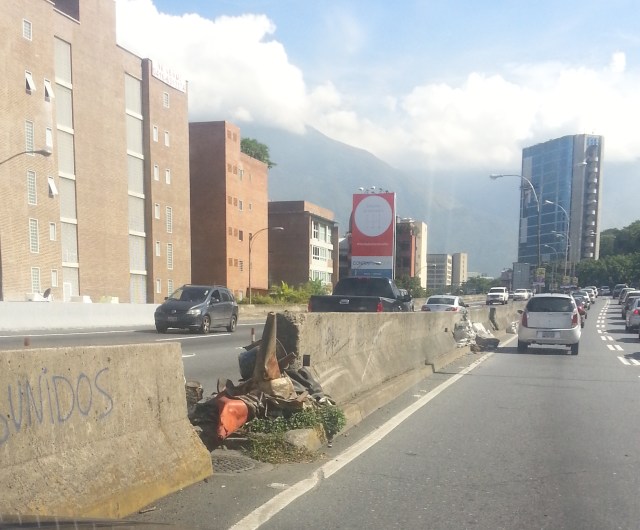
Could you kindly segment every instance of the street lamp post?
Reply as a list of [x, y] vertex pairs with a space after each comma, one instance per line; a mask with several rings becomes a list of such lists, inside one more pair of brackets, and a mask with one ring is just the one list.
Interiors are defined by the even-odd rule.
[[[568, 213], [564, 207], [555, 202], [549, 200], [545, 200], [544, 204], [554, 205], [561, 209], [565, 216], [566, 222], [566, 228], [564, 234], [558, 234], [564, 236], [566, 240], [565, 253], [564, 275], [566, 278], [567, 272], [568, 257], [569, 247], [569, 227], [570, 219]], [[557, 233], [556, 231], [552, 231], [552, 233]]]
[[253, 242], [259, 234], [265, 231], [272, 230], [284, 230], [284, 228], [280, 226], [275, 227], [266, 227], [261, 229], [254, 233], [249, 235], [249, 257], [248, 261], [249, 271], [248, 278], [249, 300], [249, 304], [253, 303], [252, 302], [252, 285], [251, 281], [252, 267], [252, 263], [251, 259]]
[[52, 153], [50, 149], [44, 148], [43, 149], [33, 150], [26, 150], [15, 154], [1, 161], [0, 160], [0, 165], [1, 165], [10, 161], [13, 159], [23, 155], [34, 154], [40, 155], [45, 157], [49, 157]]
[[490, 178], [494, 180], [504, 177], [516, 177], [527, 183], [532, 191], [536, 202], [537, 212], [537, 267], [540, 268], [541, 264], [541, 241], [540, 237], [541, 231], [541, 211], [539, 198], [535, 189], [532, 183], [528, 178], [518, 174], [491, 174]]

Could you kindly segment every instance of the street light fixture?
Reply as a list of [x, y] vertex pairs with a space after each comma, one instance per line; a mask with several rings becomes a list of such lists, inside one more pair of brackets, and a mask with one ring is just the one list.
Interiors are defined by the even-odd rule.
[[253, 303], [252, 302], [252, 286], [251, 281], [252, 263], [251, 259], [253, 242], [259, 234], [265, 231], [270, 230], [277, 230], [281, 231], [285, 229], [281, 226], [274, 227], [266, 227], [261, 229], [254, 233], [249, 235], [249, 257], [248, 261], [249, 271], [248, 279], [249, 299], [249, 304]]
[[569, 226], [570, 220], [569, 215], [565, 208], [555, 202], [549, 200], [545, 200], [544, 203], [547, 204], [554, 205], [561, 209], [565, 216], [566, 222], [566, 229], [564, 234], [558, 233], [556, 230], [551, 232], [556, 234], [564, 236], [566, 240], [565, 255], [564, 275], [566, 278], [567, 272], [568, 259], [569, 245]]
[[488, 176], [493, 180], [504, 177], [516, 177], [527, 183], [532, 191], [536, 202], [537, 212], [537, 267], [540, 268], [541, 264], [541, 241], [540, 237], [541, 229], [541, 213], [540, 202], [535, 188], [530, 180], [522, 175], [516, 174], [492, 174]]
[[52, 152], [50, 149], [46, 148], [35, 150], [26, 150], [15, 154], [1, 161], [0, 160], [0, 165], [1, 165], [13, 159], [23, 155], [40, 155], [44, 157], [48, 157], [51, 156]]

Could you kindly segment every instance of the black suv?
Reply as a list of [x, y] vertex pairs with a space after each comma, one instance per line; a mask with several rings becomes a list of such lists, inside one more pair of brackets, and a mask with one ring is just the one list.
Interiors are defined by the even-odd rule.
[[214, 285], [210, 286], [188, 284], [179, 288], [158, 307], [155, 312], [155, 327], [159, 333], [165, 333], [168, 328], [179, 328], [208, 333], [212, 327], [226, 327], [227, 331], [231, 332], [235, 331], [238, 318], [238, 305], [231, 291], [223, 286]]

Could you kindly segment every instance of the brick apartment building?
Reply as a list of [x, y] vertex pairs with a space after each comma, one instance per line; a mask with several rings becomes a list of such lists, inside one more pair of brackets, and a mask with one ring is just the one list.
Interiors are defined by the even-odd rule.
[[396, 223], [396, 263], [395, 276], [419, 277], [421, 286], [426, 289], [428, 272], [427, 259], [427, 225], [423, 222], [416, 221], [412, 219], [403, 219], [397, 218]]
[[269, 271], [273, 283], [285, 282], [292, 286], [298, 286], [310, 280], [319, 280], [325, 285], [332, 286], [337, 282], [339, 274], [338, 237], [338, 226], [334, 219], [334, 212], [305, 201], [273, 201], [268, 204], [269, 225], [272, 229], [276, 227], [284, 228], [282, 232], [273, 230], [270, 233]]
[[[100, 0], [5, 0], [0, 18], [0, 58], [4, 74], [0, 83], [0, 193], [4, 202], [0, 214], [0, 299], [23, 300], [50, 287], [54, 300], [70, 300], [79, 295], [91, 297], [94, 302], [112, 296], [123, 302], [158, 302], [180, 284], [189, 281], [191, 273], [188, 130], [186, 84], [173, 73], [116, 45], [115, 2]], [[53, 153], [47, 157], [27, 153], [45, 148]]]
[[251, 284], [253, 292], [266, 292], [270, 286], [268, 271], [268, 253], [272, 238], [268, 237], [268, 169], [266, 164], [241, 152], [240, 128], [226, 121], [189, 123], [191, 191], [192, 278], [193, 283], [226, 284], [240, 300], [247, 295], [249, 283], [249, 242], [255, 234], [255, 238], [251, 243]]

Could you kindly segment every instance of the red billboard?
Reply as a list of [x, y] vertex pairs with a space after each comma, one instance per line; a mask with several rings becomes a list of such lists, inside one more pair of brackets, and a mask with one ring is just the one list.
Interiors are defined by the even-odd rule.
[[396, 197], [394, 193], [353, 194], [353, 204], [351, 234], [351, 269], [352, 275], [363, 275], [393, 277], [395, 258], [395, 224]]

